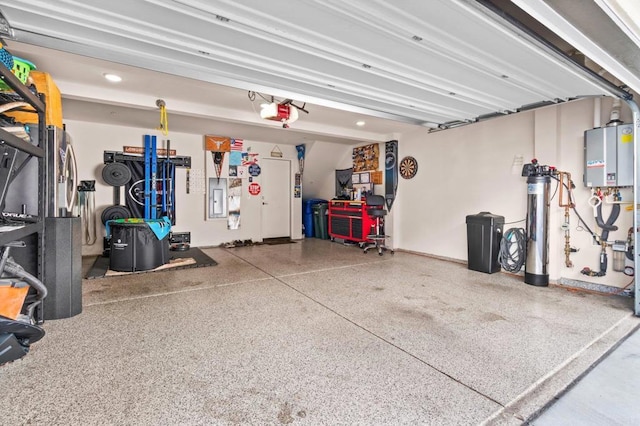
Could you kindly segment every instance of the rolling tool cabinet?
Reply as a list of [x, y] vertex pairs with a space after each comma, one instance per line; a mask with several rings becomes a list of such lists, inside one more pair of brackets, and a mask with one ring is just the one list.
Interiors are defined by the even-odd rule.
[[376, 223], [368, 214], [368, 207], [365, 201], [337, 200], [331, 200], [329, 203], [329, 218], [328, 222], [329, 230], [328, 232], [331, 239], [337, 238], [360, 243], [369, 241], [367, 237], [371, 232], [372, 227]]

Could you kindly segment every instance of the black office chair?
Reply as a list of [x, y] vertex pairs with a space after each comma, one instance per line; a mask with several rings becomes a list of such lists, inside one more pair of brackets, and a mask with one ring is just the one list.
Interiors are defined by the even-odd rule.
[[377, 249], [379, 255], [382, 256], [384, 251], [389, 251], [393, 254], [393, 250], [385, 245], [386, 237], [384, 229], [384, 217], [386, 216], [387, 212], [385, 208], [385, 200], [383, 196], [377, 195], [366, 195], [367, 213], [374, 221], [374, 223], [371, 227], [371, 232], [366, 238], [371, 242], [367, 242], [363, 247], [364, 253], [373, 248]]

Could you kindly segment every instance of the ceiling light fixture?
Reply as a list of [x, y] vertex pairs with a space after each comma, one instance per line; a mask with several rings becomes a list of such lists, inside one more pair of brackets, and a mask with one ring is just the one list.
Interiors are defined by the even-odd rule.
[[361, 127], [365, 125], [365, 121], [358, 121], [357, 120], [356, 125]]
[[118, 75], [110, 73], [104, 73], [103, 75], [105, 79], [111, 82], [117, 83], [122, 81], [122, 78]]

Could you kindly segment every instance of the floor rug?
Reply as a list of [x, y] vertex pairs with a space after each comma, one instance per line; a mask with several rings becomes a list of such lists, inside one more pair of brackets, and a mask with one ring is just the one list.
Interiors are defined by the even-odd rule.
[[278, 237], [276, 238], [267, 238], [263, 239], [262, 243], [267, 245], [271, 245], [286, 244], [297, 243], [294, 241], [292, 241], [290, 237]]
[[85, 277], [88, 279], [143, 273], [148, 273], [161, 271], [213, 266], [218, 265], [215, 261], [198, 248], [191, 248], [184, 251], [170, 251], [170, 262], [153, 270], [130, 272], [109, 271], [109, 258], [101, 255], [97, 258]]

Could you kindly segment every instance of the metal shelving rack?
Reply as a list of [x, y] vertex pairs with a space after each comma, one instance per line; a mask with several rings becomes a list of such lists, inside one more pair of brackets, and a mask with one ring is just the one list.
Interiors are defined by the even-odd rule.
[[[33, 161], [34, 157], [38, 162], [38, 221], [34, 223], [28, 223], [20, 228], [0, 233], [0, 247], [10, 242], [19, 240], [33, 234], [37, 234], [37, 267], [36, 276], [45, 283], [44, 270], [45, 238], [45, 217], [47, 210], [47, 175], [46, 171], [47, 163], [47, 153], [45, 111], [45, 104], [43, 99], [29, 90], [7, 67], [0, 65], [0, 78], [10, 87], [14, 90], [16, 94], [35, 109], [38, 117], [38, 145], [33, 145], [6, 131], [0, 127], [0, 145], [5, 144], [29, 155], [28, 161]], [[43, 322], [42, 309], [37, 309], [36, 319], [38, 323]]]

